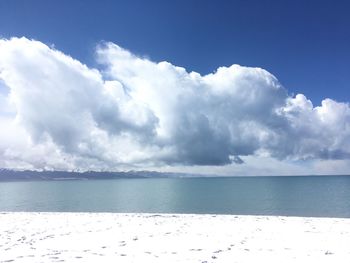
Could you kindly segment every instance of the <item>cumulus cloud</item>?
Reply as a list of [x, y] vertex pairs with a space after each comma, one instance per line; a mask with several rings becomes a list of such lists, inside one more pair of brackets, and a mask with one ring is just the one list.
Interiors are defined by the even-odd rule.
[[155, 62], [138, 56], [112, 43], [103, 43], [96, 47], [96, 57], [99, 64], [99, 69], [90, 68], [67, 55], [40, 42], [24, 38], [0, 39], [0, 129], [0, 166], [13, 168], [24, 167], [32, 169], [73, 169], [116, 170], [122, 167], [176, 165], [223, 165], [232, 163], [241, 164], [245, 158], [255, 156], [292, 160], [309, 159], [343, 160], [350, 158], [350, 105], [326, 99], [317, 108], [303, 95], [290, 96], [274, 76], [265, 70], [235, 65], [219, 68], [213, 73], [203, 76], [195, 72], [189, 72], [168, 62]]

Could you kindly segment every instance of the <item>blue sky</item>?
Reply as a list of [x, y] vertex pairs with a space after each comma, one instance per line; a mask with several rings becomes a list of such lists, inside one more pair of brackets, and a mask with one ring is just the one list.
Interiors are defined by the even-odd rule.
[[350, 1], [181, 1], [58, 1], [11, 1], [0, 1], [0, 35], [4, 37], [23, 36], [54, 44], [56, 48], [94, 67], [93, 53], [96, 43], [102, 40], [111, 41], [140, 55], [146, 55], [155, 61], [165, 60], [177, 65], [205, 74], [213, 71], [219, 66], [235, 64], [263, 68], [275, 75], [290, 93], [303, 93], [317, 105], [326, 97], [341, 101], [350, 101], [348, 89], [350, 78], [350, 29]]
[[0, 6], [0, 167], [19, 169], [94, 170], [121, 170], [136, 169], [230, 175], [315, 174], [348, 174], [350, 169], [350, 95], [348, 91], [350, 79], [350, 1], [338, 1], [151, 1], [29, 1], [3, 0]]

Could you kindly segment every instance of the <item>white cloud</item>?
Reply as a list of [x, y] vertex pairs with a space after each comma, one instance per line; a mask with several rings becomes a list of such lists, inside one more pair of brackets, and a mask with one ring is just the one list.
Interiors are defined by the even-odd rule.
[[[8, 89], [7, 93], [0, 93], [0, 103], [10, 100], [11, 110], [3, 103], [0, 110], [0, 160], [0, 166], [15, 168], [23, 167], [53, 169], [103, 169], [114, 170], [127, 167], [160, 167], [165, 165], [218, 166], [233, 162], [240, 163], [244, 160], [275, 158], [279, 160], [347, 160], [350, 156], [350, 109], [348, 104], [326, 99], [317, 108], [302, 94], [290, 97], [274, 76], [262, 69], [238, 66], [221, 67], [214, 73], [203, 76], [195, 72], [188, 73], [185, 69], [166, 62], [155, 63], [145, 58], [140, 58], [112, 43], [104, 43], [97, 47], [96, 54], [101, 69], [91, 69], [74, 59], [40, 42], [21, 38], [0, 40], [0, 90]], [[241, 164], [250, 169], [249, 164]]]

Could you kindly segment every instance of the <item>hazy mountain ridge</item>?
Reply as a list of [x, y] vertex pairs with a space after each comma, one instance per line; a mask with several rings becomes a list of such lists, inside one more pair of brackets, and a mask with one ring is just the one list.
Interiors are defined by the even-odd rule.
[[98, 179], [106, 179], [129, 178], [166, 178], [173, 177], [171, 178], [188, 177], [198, 177], [199, 175], [192, 174], [178, 173], [163, 172], [149, 171], [122, 171], [116, 172], [94, 171], [76, 172], [78, 171], [43, 171], [21, 170], [0, 169], [0, 181], [12, 181], [47, 180], [75, 180]]

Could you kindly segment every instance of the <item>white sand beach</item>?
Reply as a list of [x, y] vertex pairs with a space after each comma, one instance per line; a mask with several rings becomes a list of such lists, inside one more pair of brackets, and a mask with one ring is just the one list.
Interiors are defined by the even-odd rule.
[[350, 219], [259, 216], [211, 215], [145, 214], [90, 213], [0, 213], [0, 262], [155, 262], [294, 262], [350, 262]]

